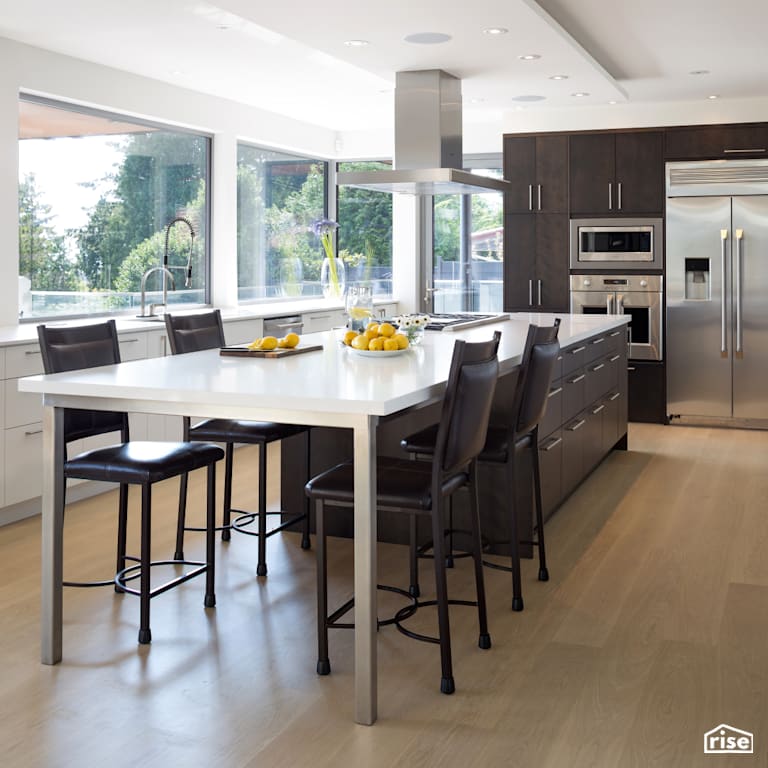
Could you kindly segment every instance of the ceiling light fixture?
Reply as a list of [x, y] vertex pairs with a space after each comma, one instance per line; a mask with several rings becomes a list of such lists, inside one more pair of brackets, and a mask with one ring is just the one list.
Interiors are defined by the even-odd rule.
[[520, 55], [517, 57], [521, 60], [526, 61], [530, 61], [539, 59], [542, 57], [538, 54], [526, 54], [524, 55]]
[[566, 75], [557, 74], [559, 75], [554, 75], [549, 77], [550, 80], [559, 81], [566, 80], [570, 77]]
[[689, 72], [689, 75], [697, 76], [710, 74], [710, 71], [705, 69], [701, 69], [697, 70], [693, 70]]
[[416, 33], [407, 35], [403, 38], [405, 42], [416, 44], [422, 44], [427, 45], [444, 43], [452, 39], [450, 35], [442, 33], [430, 32], [424, 32], [422, 33]]
[[577, 92], [570, 94], [574, 97], [580, 98], [582, 97], [586, 97], [590, 95], [590, 93], [586, 92]]
[[609, 105], [613, 105], [617, 104], [617, 101], [615, 100], [610, 100], [607, 102]]
[[352, 39], [344, 41], [344, 45], [351, 47], [363, 47], [369, 45], [369, 41], [360, 39]]
[[483, 33], [487, 35], [494, 36], [502, 35], [507, 34], [509, 30], [507, 28], [497, 27], [491, 27], [483, 29]]
[[712, 94], [714, 95], [709, 95], [707, 98], [710, 100], [715, 100], [721, 97], [718, 96], [720, 95]]

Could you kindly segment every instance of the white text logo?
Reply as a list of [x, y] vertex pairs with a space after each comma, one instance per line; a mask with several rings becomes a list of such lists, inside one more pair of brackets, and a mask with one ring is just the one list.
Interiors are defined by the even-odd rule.
[[723, 723], [704, 734], [704, 754], [753, 754], [753, 734], [736, 728]]

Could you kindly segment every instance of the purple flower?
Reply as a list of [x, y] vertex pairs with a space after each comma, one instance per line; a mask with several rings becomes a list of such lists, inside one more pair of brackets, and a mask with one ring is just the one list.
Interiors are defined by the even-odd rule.
[[327, 236], [332, 234], [334, 230], [338, 228], [339, 224], [333, 220], [324, 218], [316, 220], [312, 223], [312, 229], [315, 235], [319, 237]]

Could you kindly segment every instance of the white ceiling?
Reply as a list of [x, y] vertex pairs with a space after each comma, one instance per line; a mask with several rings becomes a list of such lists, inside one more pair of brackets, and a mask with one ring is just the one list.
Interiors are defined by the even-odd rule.
[[[465, 123], [500, 122], [504, 116], [520, 110], [563, 110], [594, 105], [604, 109], [607, 102], [640, 104], [703, 100], [715, 93], [723, 100], [766, 96], [768, 91], [767, 0], [545, 0], [394, 0], [372, 3], [348, 0], [255, 2], [251, 0], [130, 0], [18, 0], [0, 5], [0, 36], [252, 105], [338, 131], [353, 131], [392, 121], [394, 78], [398, 70], [440, 68], [462, 78]], [[438, 31], [452, 37], [441, 45], [414, 45], [402, 41], [407, 34]], [[482, 31], [489, 27], [506, 27], [509, 33], [492, 37]], [[345, 46], [349, 39], [368, 40], [366, 47]], [[537, 61], [521, 61], [519, 55], [539, 54]], [[545, 97], [539, 102], [517, 100], [529, 96]], [[550, 76], [568, 74], [568, 80], [553, 81]], [[708, 70], [710, 74], [690, 75], [692, 70]]]

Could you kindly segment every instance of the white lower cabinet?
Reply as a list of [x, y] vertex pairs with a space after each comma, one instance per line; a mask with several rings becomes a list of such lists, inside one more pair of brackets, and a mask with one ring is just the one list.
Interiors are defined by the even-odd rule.
[[346, 314], [344, 310], [338, 309], [307, 313], [302, 315], [303, 329], [303, 333], [309, 333], [326, 331], [336, 327], [344, 326], [346, 323]]
[[263, 320], [260, 318], [251, 318], [243, 320], [224, 320], [223, 324], [224, 326], [225, 340], [228, 345], [246, 344], [263, 335]]

